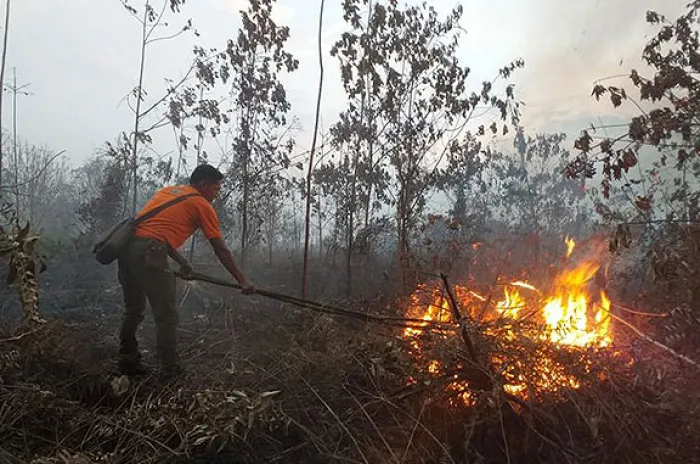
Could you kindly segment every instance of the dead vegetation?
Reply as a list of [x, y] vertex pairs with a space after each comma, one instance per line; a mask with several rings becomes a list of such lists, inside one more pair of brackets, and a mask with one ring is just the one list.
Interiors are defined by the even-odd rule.
[[[409, 339], [401, 329], [309, 312], [256, 297], [254, 304], [236, 308], [225, 307], [181, 326], [181, 343], [188, 370], [183, 378], [164, 385], [154, 376], [137, 381], [118, 376], [113, 366], [114, 349], [105, 341], [117, 323], [116, 317], [80, 323], [51, 322], [23, 333], [8, 333], [0, 338], [0, 458], [7, 463], [203, 463], [222, 462], [569, 463], [693, 462], [700, 453], [700, 443], [696, 432], [700, 419], [697, 385], [700, 370], [644, 341], [624, 326], [615, 326], [615, 350], [567, 348], [527, 336], [534, 328], [526, 321], [464, 322], [476, 360], [458, 330], [447, 334], [427, 330]], [[423, 360], [437, 360], [443, 368], [432, 373], [416, 358], [414, 341], [420, 339]], [[516, 378], [527, 387], [528, 394], [503, 387]], [[569, 386], [553, 389], [546, 386], [565, 377], [571, 380]], [[151, 347], [152, 326], [143, 328], [144, 346]], [[680, 342], [672, 348], [693, 356], [692, 347]], [[660, 331], [667, 318], [654, 318]]]
[[[188, 370], [183, 377], [166, 384], [154, 374], [140, 380], [117, 375], [113, 337], [119, 314], [101, 313], [72, 322], [65, 318], [47, 318], [51, 322], [7, 327], [0, 336], [0, 462], [34, 464], [271, 462], [446, 463], [671, 463], [692, 462], [700, 453], [700, 400], [696, 385], [700, 377], [697, 337], [698, 323], [692, 309], [697, 247], [693, 230], [668, 226], [647, 236], [626, 237], [611, 267], [609, 291], [617, 297], [611, 308], [612, 326], [600, 336], [614, 343], [568, 345], [540, 335], [543, 326], [532, 314], [544, 300], [504, 307], [503, 317], [491, 317], [503, 284], [475, 286], [474, 282], [499, 282], [499, 276], [519, 274], [516, 263], [528, 261], [511, 243], [483, 251], [465, 286], [453, 285], [446, 276], [431, 279], [408, 299], [399, 299], [389, 308], [375, 301], [356, 309], [381, 314], [391, 321], [414, 316], [413, 308], [436, 306], [446, 314], [432, 317], [436, 325], [398, 327], [343, 317], [326, 305], [322, 314], [293, 306], [294, 297], [277, 301], [257, 296], [245, 301], [229, 297], [205, 315], [182, 323], [180, 347]], [[663, 292], [648, 291], [645, 302], [624, 296], [633, 283]], [[145, 326], [140, 336], [147, 351], [153, 346], [153, 326]], [[182, 292], [214, 293], [211, 285], [199, 282]], [[542, 276], [549, 278], [565, 267], [568, 261], [544, 269]], [[539, 261], [554, 260], [554, 252], [538, 254]], [[487, 293], [472, 301], [473, 290]]]

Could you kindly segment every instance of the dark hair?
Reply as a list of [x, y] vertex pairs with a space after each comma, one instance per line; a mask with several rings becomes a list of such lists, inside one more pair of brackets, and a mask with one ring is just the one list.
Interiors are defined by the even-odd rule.
[[202, 182], [212, 182], [217, 181], [223, 179], [223, 174], [219, 170], [212, 166], [207, 164], [203, 164], [196, 167], [192, 173], [190, 177], [190, 184], [195, 185]]

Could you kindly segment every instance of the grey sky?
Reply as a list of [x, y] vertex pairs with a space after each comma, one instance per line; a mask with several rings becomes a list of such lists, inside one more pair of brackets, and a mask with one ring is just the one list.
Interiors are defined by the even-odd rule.
[[[627, 72], [638, 65], [642, 48], [652, 29], [643, 22], [647, 8], [675, 17], [683, 8], [685, 1], [637, 0], [465, 0], [463, 26], [468, 33], [463, 37], [463, 61], [474, 70], [474, 84], [494, 76], [500, 66], [521, 56], [527, 65], [515, 75], [516, 90], [527, 105], [523, 123], [530, 129], [574, 131], [599, 118], [625, 117], [635, 113], [631, 107], [613, 112], [607, 103], [598, 103], [589, 95], [595, 79]], [[19, 84], [30, 83], [32, 95], [19, 97], [19, 134], [30, 142], [65, 151], [75, 164], [85, 160], [97, 147], [131, 127], [131, 115], [122, 98], [135, 86], [138, 68], [139, 24], [125, 12], [118, 0], [13, 0], [8, 53], [8, 80], [16, 66]], [[190, 60], [193, 43], [223, 48], [227, 38], [235, 36], [239, 23], [239, 10], [248, 4], [243, 0], [188, 0], [182, 13], [169, 19], [176, 25], [191, 17], [202, 37], [184, 37], [154, 45], [147, 63], [145, 88], [153, 98], [163, 93], [165, 78], [179, 78]], [[316, 55], [316, 27], [319, 2], [308, 0], [278, 0], [276, 20], [291, 27], [289, 49], [300, 61], [300, 70], [284, 81], [301, 128], [297, 150], [308, 148], [312, 126], [318, 71]], [[323, 124], [329, 127], [344, 104], [336, 63], [326, 52], [326, 77], [323, 100]], [[327, 52], [343, 30], [341, 0], [327, 0], [323, 45]], [[167, 130], [157, 138], [156, 149], [163, 154], [174, 148], [174, 138]], [[443, 0], [431, 2], [446, 13], [456, 2]], [[4, 126], [9, 126], [11, 110], [9, 98], [4, 109]]]

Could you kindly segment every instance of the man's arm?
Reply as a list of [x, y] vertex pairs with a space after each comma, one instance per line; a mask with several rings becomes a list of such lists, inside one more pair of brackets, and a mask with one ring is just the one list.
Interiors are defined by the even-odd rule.
[[222, 238], [216, 238], [209, 241], [217, 257], [222, 264], [238, 282], [243, 288], [243, 293], [251, 293], [255, 290], [253, 286], [239, 268], [234, 259], [232, 254]]

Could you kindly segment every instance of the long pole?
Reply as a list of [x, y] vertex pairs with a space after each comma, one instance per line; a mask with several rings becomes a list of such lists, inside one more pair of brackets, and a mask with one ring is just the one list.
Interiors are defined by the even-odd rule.
[[[404, 328], [408, 327], [423, 331], [434, 330], [443, 332], [456, 330], [455, 325], [450, 323], [442, 323], [434, 321], [427, 321], [423, 319], [387, 316], [363, 311], [352, 310], [325, 303], [313, 301], [262, 289], [256, 288], [254, 294], [290, 304], [317, 312], [354, 318], [368, 322], [380, 323]], [[182, 276], [179, 272], [167, 271], [186, 281], [197, 281], [240, 290], [242, 287], [238, 284], [232, 282], [228, 279], [224, 279], [197, 273], [193, 273], [187, 277]]]

